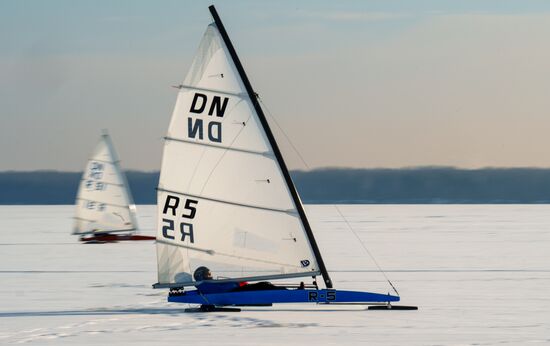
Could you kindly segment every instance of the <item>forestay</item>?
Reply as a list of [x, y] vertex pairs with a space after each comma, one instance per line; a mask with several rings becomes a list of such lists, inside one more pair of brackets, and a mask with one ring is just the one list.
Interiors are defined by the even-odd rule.
[[180, 88], [165, 142], [158, 193], [158, 231], [157, 235], [158, 287], [194, 284], [192, 274], [198, 266], [208, 266], [216, 279], [237, 280], [256, 280], [318, 275], [320, 269], [295, 202], [276, 156], [240, 75], [217, 26], [213, 23], [207, 28], [189, 72]]
[[118, 157], [109, 136], [105, 131], [87, 163], [81, 180], [76, 201], [76, 214], [73, 234], [127, 232], [137, 229], [137, 223], [135, 213], [135, 206], [124, 175], [120, 168]]

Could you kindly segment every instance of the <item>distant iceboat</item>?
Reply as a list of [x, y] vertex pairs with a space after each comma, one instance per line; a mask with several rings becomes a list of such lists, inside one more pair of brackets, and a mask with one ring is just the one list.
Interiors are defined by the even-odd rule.
[[[158, 264], [158, 281], [153, 288], [171, 288], [167, 301], [202, 305], [196, 311], [239, 311], [233, 306], [268, 306], [275, 303], [380, 304], [382, 309], [401, 299], [395, 295], [355, 291], [335, 290], [316, 242], [301, 201], [262, 109], [214, 6], [209, 6], [214, 22], [208, 26], [187, 76], [181, 85], [165, 141], [158, 194], [157, 260]], [[313, 277], [313, 284], [296, 283], [275, 285], [261, 281]], [[319, 274], [323, 277], [321, 283], [325, 288], [319, 287], [316, 278]], [[415, 307], [393, 307], [397, 309], [412, 309]]]
[[119, 160], [109, 136], [105, 130], [100, 140], [88, 161], [81, 180], [76, 201], [76, 213], [73, 234], [79, 235], [81, 241], [89, 243], [98, 243], [113, 242], [125, 240], [153, 240], [154, 237], [138, 235], [134, 234], [137, 230], [136, 209], [124, 174], [119, 167]]

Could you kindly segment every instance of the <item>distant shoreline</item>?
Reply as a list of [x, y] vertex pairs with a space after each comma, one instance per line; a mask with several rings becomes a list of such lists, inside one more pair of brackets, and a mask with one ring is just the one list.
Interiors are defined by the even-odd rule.
[[[291, 174], [304, 204], [545, 204], [550, 203], [550, 168], [499, 168], [463, 169], [444, 167], [420, 167], [400, 169], [361, 169], [327, 168], [304, 171], [292, 171]], [[67, 205], [74, 204], [77, 189], [82, 173], [78, 172], [44, 171], [0, 171], [0, 205]], [[126, 171], [127, 176], [136, 204], [155, 204], [159, 172]]]

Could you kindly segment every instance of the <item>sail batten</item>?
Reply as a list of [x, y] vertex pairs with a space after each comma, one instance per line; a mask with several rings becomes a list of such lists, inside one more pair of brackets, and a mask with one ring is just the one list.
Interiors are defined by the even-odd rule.
[[222, 90], [207, 88], [203, 88], [187, 85], [181, 84], [177, 86], [180, 89], [184, 89], [195, 90], [199, 91], [210, 92], [219, 94], [226, 95], [234, 96], [242, 98], [247, 98], [248, 94], [244, 92], [245, 93], [234, 93]]
[[91, 222], [95, 222], [98, 220], [93, 219], [89, 219], [75, 216], [74, 215], [73, 219], [85, 221]]
[[95, 199], [77, 198], [77, 200], [84, 201], [101, 203], [105, 205], [106, 206], [116, 207], [117, 208], [128, 209], [132, 208], [128, 205], [116, 204], [112, 203], [104, 202], [100, 200]]
[[131, 232], [138, 228], [135, 213], [135, 207], [131, 194], [128, 189], [126, 179], [120, 168], [118, 157], [108, 134], [104, 133], [89, 159], [80, 182], [79, 190], [76, 199], [76, 214], [74, 218], [75, 222], [73, 233], [81, 235], [95, 233]]
[[[106, 185], [108, 185], [120, 187], [124, 187], [124, 184], [120, 183], [117, 183], [104, 181], [102, 183]], [[82, 181], [86, 181], [89, 179], [85, 179], [83, 178], [79, 181], [82, 182]]]
[[194, 198], [198, 198], [214, 202], [231, 205], [248, 208], [264, 210], [265, 211], [269, 211], [282, 213], [291, 214], [295, 213], [295, 211], [291, 209], [278, 209], [265, 207], [258, 205], [243, 204], [241, 203], [218, 199], [202, 195], [200, 196], [182, 192], [178, 192], [173, 190], [168, 190], [160, 187], [156, 190], [160, 191]]
[[165, 140], [195, 145], [204, 146], [215, 148], [222, 150], [227, 150], [241, 152], [255, 155], [259, 155], [268, 157], [272, 157], [272, 153], [271, 155], [268, 151], [258, 151], [248, 150], [230, 147], [225, 147], [217, 145], [213, 145], [205, 143], [177, 138], [171, 137], [164, 137]]

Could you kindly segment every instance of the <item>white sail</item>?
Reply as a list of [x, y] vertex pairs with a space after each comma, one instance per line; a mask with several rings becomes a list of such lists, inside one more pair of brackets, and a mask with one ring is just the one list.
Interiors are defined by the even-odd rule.
[[296, 205], [279, 163], [232, 58], [216, 24], [210, 24], [207, 29], [191, 68], [180, 89], [165, 141], [158, 193], [158, 219], [157, 250], [159, 287], [180, 284], [193, 284], [193, 271], [200, 266], [208, 266], [215, 279], [246, 280], [308, 276], [319, 274], [320, 269]]
[[73, 234], [128, 232], [137, 229], [137, 223], [135, 213], [135, 206], [124, 175], [119, 166], [119, 160], [108, 134], [105, 131], [88, 161], [81, 180], [76, 201], [76, 213]]

